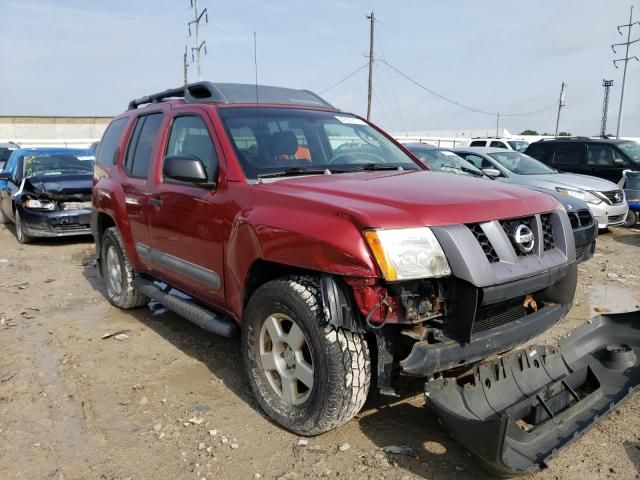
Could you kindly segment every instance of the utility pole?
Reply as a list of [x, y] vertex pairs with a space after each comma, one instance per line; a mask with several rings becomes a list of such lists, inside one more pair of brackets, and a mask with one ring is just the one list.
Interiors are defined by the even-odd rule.
[[374, 33], [375, 15], [373, 11], [367, 17], [370, 21], [370, 38], [369, 61], [368, 90], [367, 120], [370, 120], [371, 113], [372, 93], [372, 77], [373, 73], [374, 51]]
[[602, 115], [600, 136], [604, 138], [606, 135], [607, 120], [610, 89], [611, 86], [613, 86], [613, 80], [603, 80], [602, 86], [604, 87], [604, 97]]
[[187, 85], [188, 81], [188, 68], [189, 66], [187, 58], [187, 47], [185, 44], [185, 50], [183, 56], [183, 67], [184, 85]]
[[566, 86], [565, 82], [562, 82], [561, 90], [559, 98], [558, 107], [556, 126], [555, 132], [555, 136], [557, 137], [559, 132], [559, 125], [560, 119], [561, 109], [566, 106], [564, 102], [565, 98], [565, 90]]
[[[191, 25], [195, 25], [195, 45], [197, 46], [191, 48], [192, 60], [196, 62], [197, 68], [197, 78], [199, 82], [201, 79], [201, 65], [200, 61], [201, 57], [201, 50], [205, 49], [203, 53], [207, 54], [206, 43], [204, 40], [200, 43], [199, 38], [199, 25], [204, 15], [205, 23], [208, 23], [208, 15], [206, 7], [198, 14], [198, 0], [191, 0], [191, 7], [194, 8], [194, 20], [188, 22], [189, 35], [191, 38]], [[195, 57], [193, 56], [195, 51]]]
[[622, 35], [621, 28], [627, 28], [627, 41], [622, 43], [614, 44], [611, 46], [614, 53], [617, 53], [615, 47], [618, 46], [626, 46], [625, 58], [613, 60], [614, 66], [618, 68], [617, 62], [624, 62], [623, 76], [622, 83], [618, 116], [616, 134], [616, 138], [619, 138], [620, 132], [623, 109], [623, 104], [627, 70], [627, 64], [632, 59], [639, 61], [638, 57], [636, 56], [629, 57], [629, 47], [640, 40], [640, 38], [631, 41], [631, 31], [634, 24], [640, 25], [639, 21], [633, 22], [633, 6], [631, 6], [629, 23], [624, 25], [619, 25], [617, 28], [620, 35]]
[[498, 112], [496, 115], [496, 138], [500, 138], [499, 129], [500, 113]]

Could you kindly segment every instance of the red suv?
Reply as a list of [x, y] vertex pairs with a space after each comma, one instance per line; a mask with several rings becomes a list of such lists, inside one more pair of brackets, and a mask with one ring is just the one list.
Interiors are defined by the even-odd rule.
[[[426, 388], [443, 419], [460, 418], [462, 401], [438, 401], [449, 395], [473, 395], [491, 387], [469, 374], [476, 363], [520, 345], [560, 321], [571, 307], [576, 285], [575, 251], [571, 225], [564, 209], [551, 196], [517, 187], [428, 171], [416, 158], [384, 132], [357, 116], [341, 112], [311, 92], [273, 87], [202, 82], [132, 100], [127, 111], [113, 120], [99, 145], [94, 177], [92, 223], [100, 269], [110, 302], [121, 308], [140, 307], [152, 298], [213, 333], [230, 336], [241, 330], [246, 373], [255, 396], [268, 415], [295, 433], [314, 436], [350, 420], [364, 404], [373, 377], [380, 392], [394, 396], [399, 373], [431, 378]], [[506, 444], [512, 436], [498, 438], [487, 417], [488, 435], [472, 435], [460, 440], [499, 472], [517, 473], [539, 462], [540, 455], [569, 441], [572, 436], [544, 437], [532, 452], [487, 459], [486, 442]], [[532, 376], [527, 363], [521, 363], [519, 372], [508, 375], [502, 385], [513, 385], [525, 376], [542, 389], [550, 380]], [[530, 413], [509, 411], [510, 404], [498, 403], [506, 420], [516, 423]], [[523, 401], [510, 390], [501, 399]], [[442, 375], [458, 378], [458, 382], [441, 383]], [[568, 406], [557, 400], [549, 408], [559, 410]], [[530, 361], [543, 361], [541, 349]], [[458, 392], [453, 385], [468, 385]]]

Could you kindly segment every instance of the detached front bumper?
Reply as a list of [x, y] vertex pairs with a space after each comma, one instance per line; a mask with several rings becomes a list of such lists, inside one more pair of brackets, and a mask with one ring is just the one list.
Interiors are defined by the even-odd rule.
[[91, 209], [52, 211], [41, 211], [24, 208], [21, 211], [24, 229], [26, 234], [32, 237], [60, 237], [91, 234]]
[[506, 477], [531, 473], [547, 466], [551, 458], [592, 427], [600, 419], [627, 398], [640, 383], [640, 311], [628, 313], [599, 316], [579, 327], [561, 340], [558, 348], [530, 347], [476, 367], [471, 378], [465, 383], [455, 379], [441, 378], [427, 382], [425, 389], [428, 406], [433, 409], [453, 436], [482, 462], [487, 469], [495, 475]]

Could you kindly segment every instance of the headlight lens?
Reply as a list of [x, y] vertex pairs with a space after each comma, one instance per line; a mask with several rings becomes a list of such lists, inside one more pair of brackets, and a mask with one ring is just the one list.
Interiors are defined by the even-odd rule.
[[426, 227], [413, 228], [385, 230], [380, 229], [364, 231], [364, 235], [386, 280], [391, 281], [425, 278], [443, 277], [451, 274], [451, 270], [445, 255], [438, 241], [430, 229]]
[[577, 198], [587, 203], [590, 203], [595, 205], [599, 204], [603, 202], [603, 200], [597, 196], [589, 192], [583, 190], [558, 187], [555, 188], [559, 193]]
[[23, 203], [26, 208], [34, 209], [45, 210], [51, 211], [55, 209], [55, 203], [51, 201], [47, 200], [28, 199]]

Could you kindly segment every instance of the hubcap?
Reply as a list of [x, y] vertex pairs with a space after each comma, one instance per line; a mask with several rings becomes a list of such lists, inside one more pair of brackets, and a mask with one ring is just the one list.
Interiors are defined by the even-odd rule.
[[308, 397], [312, 389], [314, 381], [314, 367], [308, 342], [303, 332], [296, 322], [286, 315], [279, 313], [268, 316], [262, 326], [259, 339], [260, 347], [260, 363], [266, 375], [270, 385], [279, 397], [287, 403], [294, 405], [303, 403]]
[[116, 249], [113, 245], [110, 245], [107, 250], [106, 261], [106, 269], [105, 273], [108, 289], [113, 296], [119, 296], [122, 292], [122, 271], [120, 261]]

